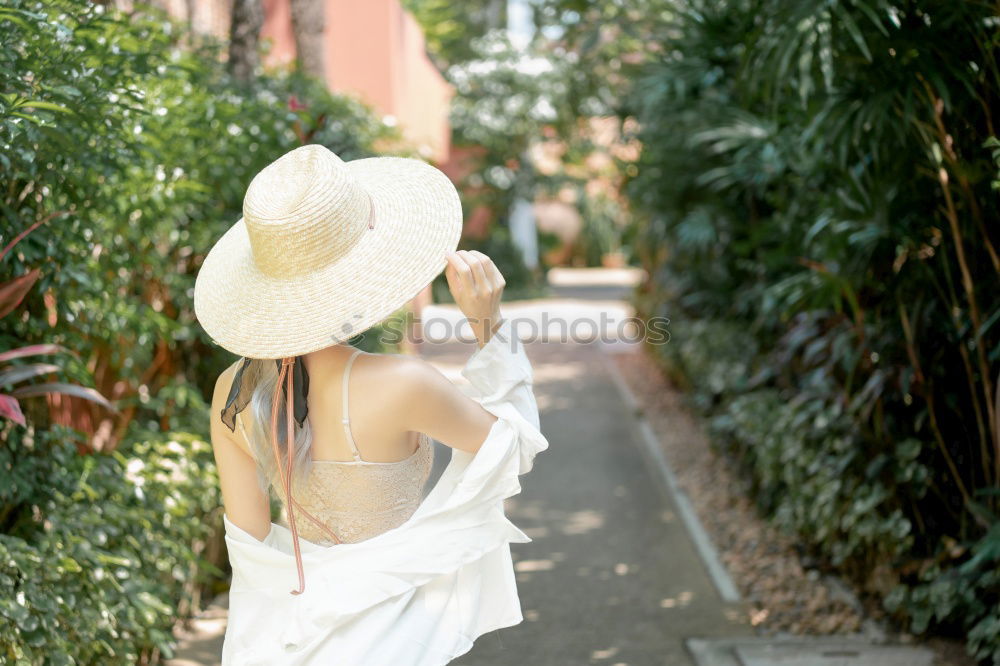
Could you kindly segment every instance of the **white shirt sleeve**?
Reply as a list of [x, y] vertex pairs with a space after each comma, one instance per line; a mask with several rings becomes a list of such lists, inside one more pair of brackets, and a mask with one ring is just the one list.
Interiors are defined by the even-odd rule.
[[506, 318], [487, 343], [470, 357], [461, 372], [474, 388], [475, 393], [473, 397], [487, 408], [507, 403], [537, 429], [540, 425], [537, 406], [533, 391], [533, 370], [511, 320]]

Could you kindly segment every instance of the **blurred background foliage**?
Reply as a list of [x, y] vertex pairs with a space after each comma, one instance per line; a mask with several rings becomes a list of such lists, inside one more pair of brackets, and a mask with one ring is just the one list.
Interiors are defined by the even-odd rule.
[[975, 657], [1000, 664], [1000, 433], [997, 422], [1000, 343], [996, 113], [1000, 92], [998, 7], [988, 2], [841, 0], [815, 4], [796, 0], [693, 0], [676, 3], [618, 112], [638, 119], [643, 150], [626, 190], [636, 209], [641, 261], [651, 275], [636, 299], [645, 316], [670, 316], [672, 343], [655, 349], [673, 376], [692, 388], [694, 401], [710, 416], [716, 443], [751, 476], [760, 506], [827, 566], [848, 575], [917, 633], [932, 629], [964, 638]]
[[[461, 246], [466, 249], [491, 248], [512, 260], [499, 266], [516, 277], [508, 283], [517, 296], [537, 296], [545, 293], [544, 272], [551, 264], [550, 255], [569, 259], [574, 265], [601, 266], [608, 253], [622, 253], [625, 262], [634, 257], [628, 225], [628, 203], [619, 193], [628, 163], [608, 153], [608, 167], [600, 169], [590, 165], [594, 155], [607, 153], [608, 143], [595, 141], [589, 118], [614, 119], [616, 104], [652, 28], [662, 20], [664, 3], [569, 2], [544, 0], [527, 3], [535, 29], [525, 44], [513, 43], [507, 28], [507, 2], [482, 0], [459, 4], [430, 0], [407, 0], [403, 3], [416, 17], [426, 37], [428, 53], [457, 91], [451, 109], [452, 140], [461, 149], [468, 149], [474, 166], [459, 181], [467, 211], [483, 207], [496, 222], [482, 239], [468, 233]], [[510, 234], [505, 222], [516, 199], [541, 200], [556, 198], [560, 190], [576, 194], [572, 202], [583, 218], [578, 240], [567, 254], [556, 251], [563, 241], [552, 232], [540, 231], [541, 271], [530, 271], [517, 261], [516, 248], [502, 249]], [[534, 153], [551, 148], [559, 151], [558, 166], [547, 169], [536, 168]], [[606, 185], [604, 193], [587, 192], [584, 187], [599, 180]], [[446, 287], [440, 280], [434, 291], [446, 299]]]
[[456, 3], [449, 0], [403, 0], [401, 4], [411, 13], [421, 26], [429, 56], [439, 70], [444, 71], [451, 66], [474, 60], [479, 56], [473, 42], [490, 31], [503, 28], [507, 22], [507, 2], [495, 0], [468, 0], [462, 3]]

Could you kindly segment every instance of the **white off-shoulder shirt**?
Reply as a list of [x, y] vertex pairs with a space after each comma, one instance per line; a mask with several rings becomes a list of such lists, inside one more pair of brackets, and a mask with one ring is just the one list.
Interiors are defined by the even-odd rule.
[[498, 418], [476, 454], [451, 448], [451, 459], [438, 481], [405, 523], [361, 542], [321, 545], [299, 538], [307, 585], [302, 595], [289, 594], [299, 586], [291, 532], [275, 522], [262, 542], [223, 517], [233, 575], [229, 598], [229, 616], [222, 654], [222, 666], [440, 666], [469, 651], [479, 635], [523, 622], [509, 544], [532, 541], [504, 514], [504, 500], [522, 491], [518, 477], [532, 470], [534, 457], [549, 446], [541, 433], [531, 365], [509, 319], [504, 321], [487, 344], [473, 353], [461, 371], [473, 387], [473, 398]]

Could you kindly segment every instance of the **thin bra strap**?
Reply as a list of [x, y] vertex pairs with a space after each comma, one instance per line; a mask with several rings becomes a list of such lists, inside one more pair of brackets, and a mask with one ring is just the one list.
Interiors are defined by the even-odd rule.
[[352, 435], [350, 425], [348, 391], [350, 370], [356, 357], [361, 353], [362, 349], [355, 349], [345, 366], [343, 374], [342, 399], [342, 421], [347, 439], [353, 451], [353, 456], [356, 461], [363, 461]]

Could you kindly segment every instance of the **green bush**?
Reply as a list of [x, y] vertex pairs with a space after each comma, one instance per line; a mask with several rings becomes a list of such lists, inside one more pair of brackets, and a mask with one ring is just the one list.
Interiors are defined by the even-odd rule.
[[7, 424], [0, 449], [0, 489], [25, 483], [24, 469], [48, 469], [47, 477], [22, 498], [29, 508], [0, 538], [0, 662], [22, 664], [134, 663], [156, 651], [171, 656], [178, 602], [207, 576], [218, 577], [222, 574], [199, 554], [220, 519], [220, 495], [211, 445], [197, 436], [184, 433], [152, 434], [109, 455], [78, 455], [72, 434], [57, 428], [36, 432]]
[[737, 442], [752, 468], [759, 503], [788, 533], [797, 533], [819, 548], [835, 567], [857, 566], [859, 570], [852, 573], [862, 577], [879, 563], [904, 555], [913, 545], [910, 521], [903, 514], [900, 499], [911, 493], [896, 486], [901, 482], [919, 485], [921, 495], [930, 476], [926, 467], [914, 459], [922, 449], [919, 440], [904, 440], [888, 453], [872, 456], [865, 450], [851, 418], [836, 406], [803, 396], [784, 397], [773, 389], [758, 390], [731, 399], [710, 423], [715, 436]]
[[917, 458], [923, 447], [919, 440], [903, 440], [892, 449], [875, 455], [867, 449], [853, 417], [838, 404], [824, 401], [822, 391], [783, 391], [769, 387], [757, 387], [766, 375], [754, 367], [760, 362], [754, 339], [731, 322], [703, 320], [671, 322], [671, 340], [658, 348], [672, 376], [686, 382], [692, 403], [710, 417], [707, 423], [714, 442], [741, 464], [752, 478], [754, 495], [761, 509], [789, 532], [799, 534], [834, 566], [850, 569], [861, 578], [878, 563], [904, 555], [912, 546], [911, 522], [903, 515], [901, 498], [924, 496], [931, 473]]
[[743, 391], [752, 372], [751, 363], [756, 362], [756, 341], [743, 329], [734, 324], [722, 321], [680, 319], [669, 323], [670, 338], [668, 343], [656, 347], [672, 378], [690, 389], [692, 402], [707, 413], [727, 395]]
[[1000, 519], [984, 537], [970, 548], [968, 553], [949, 544], [949, 550], [961, 550], [962, 563], [956, 566], [954, 561], [932, 563], [919, 573], [919, 584], [911, 586], [898, 586], [886, 597], [886, 607], [894, 611], [905, 610], [909, 616], [911, 631], [923, 633], [934, 623], [947, 626], [966, 637], [971, 655], [985, 662], [1000, 663], [996, 645], [997, 636], [1000, 631]]
[[[1000, 159], [993, 115], [1000, 92], [996, 6], [978, 2], [859, 0], [806, 3], [789, 0], [697, 0], [678, 6], [620, 113], [637, 118], [643, 150], [627, 190], [640, 215], [635, 245], [651, 278], [638, 305], [647, 315], [668, 313], [678, 365], [711, 415], [717, 438], [742, 461], [760, 491], [762, 505], [777, 521], [798, 533], [806, 546], [890, 601], [899, 619], [915, 628], [968, 636], [970, 652], [1000, 662], [1000, 634], [988, 575], [961, 569], [996, 529], [1000, 480], [1000, 430], [995, 409], [1000, 372], [999, 203], [995, 190]], [[697, 327], [702, 323], [726, 333], [706, 343]]]
[[[93, 387], [113, 399], [120, 413], [73, 406], [73, 428], [54, 424], [44, 399], [25, 399], [28, 429], [5, 422], [0, 435], [0, 652], [0, 662], [22, 664], [135, 663], [170, 654], [173, 624], [197, 609], [199, 595], [218, 591], [222, 573], [220, 498], [208, 434], [206, 402], [218, 373], [236, 359], [211, 343], [193, 316], [194, 277], [213, 242], [241, 217], [243, 194], [253, 175], [276, 157], [303, 143], [323, 143], [347, 160], [372, 155], [376, 142], [398, 142], [398, 132], [385, 126], [371, 108], [352, 99], [331, 94], [322, 83], [296, 73], [260, 73], [246, 85], [231, 79], [220, 58], [221, 43], [197, 37], [146, 4], [127, 14], [101, 4], [54, 0], [9, 0], [0, 7], [0, 214], [0, 247], [31, 226], [41, 224], [4, 258], [2, 282], [38, 266], [42, 275], [21, 306], [4, 319], [0, 349], [54, 342], [74, 352], [62, 371], [67, 381]], [[112, 433], [100, 452], [92, 450], [97, 429]], [[380, 343], [365, 335], [356, 342], [368, 349]]]

